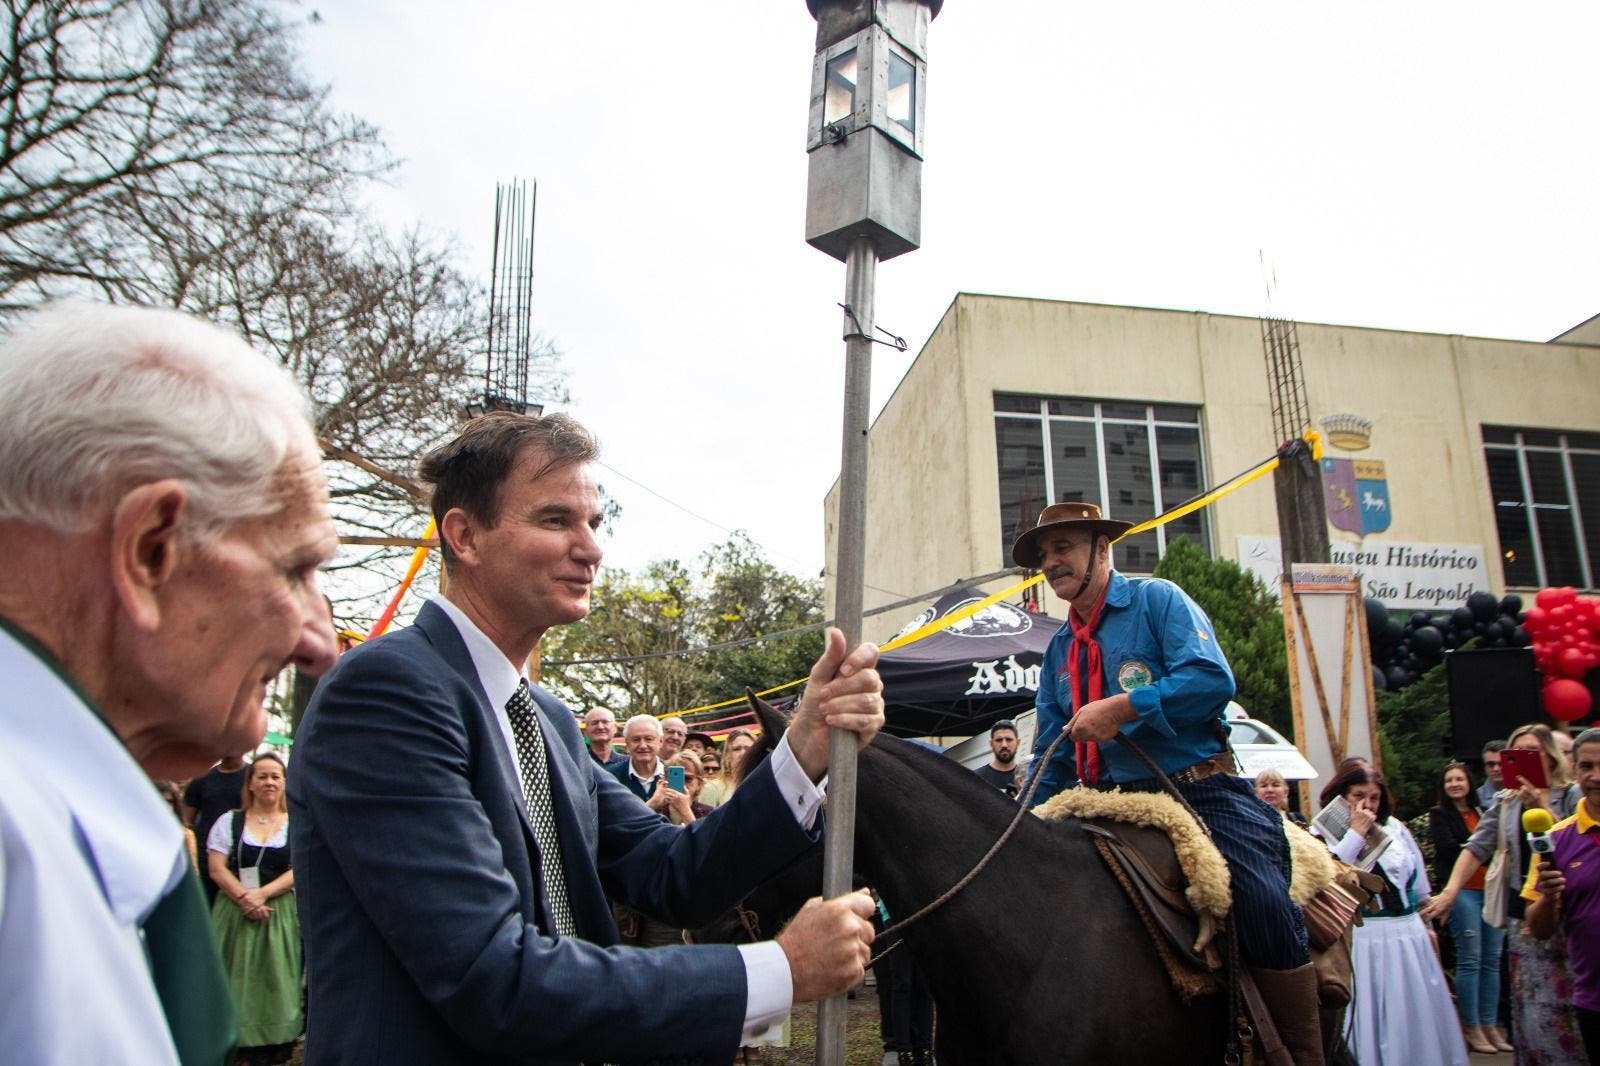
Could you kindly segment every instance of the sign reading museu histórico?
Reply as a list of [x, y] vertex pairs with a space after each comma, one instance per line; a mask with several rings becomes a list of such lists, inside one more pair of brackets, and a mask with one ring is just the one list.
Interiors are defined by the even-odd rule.
[[[1474, 591], [1491, 591], [1482, 545], [1437, 544], [1389, 541], [1366, 541], [1361, 544], [1335, 540], [1331, 545], [1331, 562], [1353, 567], [1359, 572], [1363, 596], [1378, 598], [1390, 609], [1435, 610], [1460, 606]], [[1279, 537], [1273, 536], [1242, 535], [1237, 538], [1240, 566], [1257, 575], [1275, 595], [1278, 589], [1282, 569]]]

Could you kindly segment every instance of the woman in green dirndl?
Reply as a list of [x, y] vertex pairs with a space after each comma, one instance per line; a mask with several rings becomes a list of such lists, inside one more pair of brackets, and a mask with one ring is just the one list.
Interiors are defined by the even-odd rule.
[[210, 875], [219, 889], [213, 908], [213, 926], [239, 1014], [241, 1066], [287, 1063], [304, 1028], [301, 1001], [302, 949], [289, 847], [285, 763], [271, 753], [257, 756], [246, 775], [239, 809], [217, 820], [206, 842]]

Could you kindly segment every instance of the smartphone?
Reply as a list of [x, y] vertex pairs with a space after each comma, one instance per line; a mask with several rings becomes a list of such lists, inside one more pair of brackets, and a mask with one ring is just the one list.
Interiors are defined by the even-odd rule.
[[685, 768], [681, 766], [668, 766], [666, 774], [667, 788], [680, 792], [685, 791]]
[[1520, 786], [1519, 778], [1523, 778], [1536, 787], [1542, 789], [1549, 787], [1544, 760], [1544, 753], [1539, 749], [1507, 748], [1501, 752], [1501, 765], [1503, 780], [1507, 788], [1515, 788]]

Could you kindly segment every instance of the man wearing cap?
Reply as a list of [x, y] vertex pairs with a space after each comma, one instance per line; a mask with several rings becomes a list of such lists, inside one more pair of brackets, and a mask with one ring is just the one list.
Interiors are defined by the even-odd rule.
[[[1288, 899], [1289, 853], [1280, 818], [1235, 771], [1226, 741], [1224, 710], [1236, 687], [1207, 615], [1180, 589], [1166, 580], [1126, 578], [1111, 567], [1111, 543], [1133, 524], [1105, 518], [1094, 503], [1066, 502], [1046, 507], [1035, 526], [1018, 537], [1011, 554], [1020, 567], [1042, 570], [1054, 593], [1070, 606], [1068, 621], [1045, 651], [1036, 703], [1035, 774], [1043, 775], [1031, 804], [1037, 806], [1072, 784], [1150, 792], [1158, 787], [1149, 770], [1116, 739], [1125, 735], [1157, 764], [1205, 821], [1230, 868], [1242, 952], [1295, 1064], [1322, 1063], [1316, 979], [1310, 961], [1302, 910]], [[1069, 734], [1047, 766], [1038, 758], [1065, 729]]]

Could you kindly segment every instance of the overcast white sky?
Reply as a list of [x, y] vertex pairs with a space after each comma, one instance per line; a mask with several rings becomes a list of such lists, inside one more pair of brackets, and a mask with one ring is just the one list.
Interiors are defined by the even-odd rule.
[[[1600, 311], [1598, 4], [1210, 2], [1089, 3], [1078, 0], [950, 0], [930, 31], [922, 248], [878, 269], [877, 322], [911, 341], [908, 354], [875, 347], [873, 410], [880, 408], [956, 292], [970, 291], [1255, 315], [1264, 308], [1259, 249], [1277, 266], [1280, 313], [1308, 321], [1545, 340]], [[601, 434], [609, 467], [711, 521], [696, 519], [608, 471], [603, 483], [625, 508], [606, 563], [632, 567], [663, 555], [689, 559], [734, 527], [747, 529], [778, 565], [814, 576], [823, 564], [821, 502], [839, 467], [844, 267], [804, 244], [805, 129], [815, 25], [802, 0], [734, 0], [405, 4], [375, 0], [309, 0], [322, 19], [303, 34], [314, 76], [333, 84], [335, 105], [378, 122], [403, 166], [376, 204], [386, 221], [457, 234], [465, 266], [487, 278], [495, 182], [538, 179], [534, 324], [560, 344], [572, 373], [573, 412]]]

